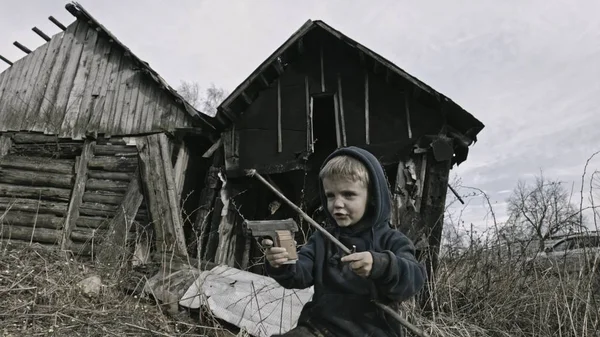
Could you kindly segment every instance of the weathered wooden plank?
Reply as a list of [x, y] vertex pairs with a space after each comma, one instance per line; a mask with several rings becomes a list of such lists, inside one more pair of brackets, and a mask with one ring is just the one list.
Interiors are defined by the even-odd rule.
[[158, 91], [157, 98], [157, 103], [152, 120], [152, 127], [149, 129], [153, 131], [158, 130], [162, 130], [163, 128], [165, 115], [169, 113], [168, 106], [168, 100], [165, 93], [161, 90], [162, 91]]
[[80, 67], [80, 62], [86, 37], [89, 31], [89, 25], [84, 22], [80, 22], [74, 36], [74, 40], [71, 48], [69, 57], [63, 71], [63, 75], [61, 79], [56, 98], [55, 105], [55, 112], [53, 118], [46, 126], [45, 133], [61, 134], [61, 126], [66, 116], [70, 116], [69, 111], [76, 107], [78, 108], [81, 102], [81, 97], [74, 97], [74, 101], [70, 101], [70, 96], [74, 83], [76, 77]]
[[148, 96], [149, 91], [149, 87], [153, 86], [144, 74], [139, 74], [140, 80], [139, 88], [134, 116], [134, 119], [131, 134], [137, 134], [147, 132], [144, 130], [145, 124], [145, 118], [148, 116], [143, 113], [147, 110], [146, 106], [149, 102], [151, 98]]
[[87, 120], [90, 117], [85, 114], [88, 112], [85, 108], [91, 100], [90, 94], [94, 84], [96, 73], [92, 73], [98, 36], [98, 32], [90, 27], [83, 42], [83, 48], [68, 100], [67, 107], [61, 127], [61, 133], [75, 139], [81, 139], [85, 133], [84, 130], [77, 130], [75, 127], [79, 118]]
[[113, 218], [117, 209], [117, 205], [111, 205], [96, 203], [83, 203], [79, 209], [80, 216], [93, 216], [107, 218]]
[[71, 57], [71, 47], [75, 38], [75, 34], [79, 26], [82, 24], [78, 19], [75, 23], [71, 24], [64, 33], [59, 50], [51, 69], [45, 90], [40, 102], [39, 115], [34, 128], [37, 131], [45, 131], [50, 123], [58, 118], [62, 121], [62, 113], [57, 113], [57, 108], [56, 104], [58, 92], [60, 87], [66, 64]]
[[128, 184], [126, 182], [118, 181], [104, 180], [92, 179], [88, 179], [86, 186], [86, 190], [91, 191], [99, 191], [118, 192], [122, 192], [124, 193], [127, 189]]
[[84, 216], [82, 215], [78, 217], [76, 224], [76, 228], [86, 228], [103, 229], [107, 229], [110, 219], [101, 217], [88, 216]]
[[161, 133], [157, 135], [157, 144], [160, 148], [164, 173], [164, 177], [166, 184], [167, 199], [169, 206], [169, 212], [172, 218], [173, 233], [174, 235], [176, 252], [181, 256], [187, 256], [187, 252], [185, 240], [185, 235], [183, 230], [183, 226], [179, 201], [180, 200], [177, 195], [177, 190], [175, 182], [173, 168], [171, 158], [171, 153], [169, 150], [169, 141], [165, 133]]
[[[98, 73], [98, 79], [95, 84], [92, 95], [96, 97], [93, 102], [91, 116], [86, 129], [89, 130], [94, 130], [99, 133], [103, 133], [106, 129], [106, 124], [110, 115], [112, 100], [110, 88], [112, 88], [119, 68], [120, 63], [121, 53], [113, 51], [112, 45], [111, 43], [106, 51], [107, 55], [102, 61], [107, 60], [105, 65], [103, 62], [99, 67], [104, 70], [102, 78]], [[104, 45], [108, 43], [104, 37], [101, 40]]]
[[22, 74], [23, 64], [23, 58], [13, 64], [9, 69], [11, 70], [10, 77], [7, 82], [5, 86], [5, 90], [3, 95], [3, 99], [0, 103], [0, 131], [5, 131], [10, 130], [10, 124], [12, 117], [16, 112], [12, 105], [13, 98], [16, 94], [16, 86]]
[[70, 193], [70, 189], [64, 189], [45, 187], [17, 186], [6, 184], [0, 183], [0, 197], [29, 198], [33, 199], [38, 200], [39, 197], [40, 200], [61, 201], [69, 201]]
[[134, 171], [138, 164], [138, 158], [116, 157], [93, 157], [89, 162], [89, 167], [95, 169], [101, 169], [106, 171], [121, 172], [130, 172]]
[[91, 168], [88, 172], [88, 176], [89, 178], [106, 180], [119, 181], [124, 181], [129, 182], [132, 176], [132, 173], [118, 172], [109, 172], [98, 170], [91, 170]]
[[88, 162], [93, 155], [92, 150], [95, 141], [86, 140], [78, 164], [76, 171], [75, 181], [68, 208], [67, 216], [65, 220], [63, 235], [61, 243], [61, 249], [67, 249], [71, 243], [70, 234], [73, 229], [76, 225], [77, 219], [79, 215], [79, 208], [83, 200], [83, 196], [86, 186], [86, 179], [88, 166]]
[[33, 156], [50, 158], [73, 159], [81, 153], [83, 144], [81, 143], [60, 143], [52, 144], [49, 143], [45, 144], [37, 144], [33, 145], [29, 144], [14, 144], [8, 153], [26, 156]]
[[30, 241], [55, 244], [60, 241], [60, 231], [52, 229], [44, 228], [37, 228], [14, 226], [0, 226], [0, 234], [3, 239], [17, 240]]
[[39, 55], [38, 53], [32, 53], [18, 61], [23, 63], [18, 79], [14, 85], [14, 94], [12, 97], [10, 105], [13, 112], [9, 119], [5, 120], [7, 129], [19, 131], [24, 117], [26, 113], [27, 102], [24, 100], [26, 95], [27, 90], [26, 86], [29, 78], [28, 75], [32, 72]]
[[281, 96], [281, 82], [279, 78], [277, 81], [277, 150], [280, 154], [283, 150], [282, 135], [282, 110], [281, 105], [282, 107]]
[[47, 173], [55, 173], [72, 176], [74, 173], [74, 161], [72, 160], [44, 158], [38, 157], [8, 155], [0, 159], [0, 168], [5, 169], [15, 169]]
[[32, 94], [29, 99], [31, 103], [27, 112], [26, 119], [27, 120], [31, 121], [31, 130], [40, 131], [44, 130], [43, 124], [39, 120], [44, 120], [44, 116], [41, 110], [40, 110], [44, 100], [46, 99], [45, 95], [47, 90], [47, 86], [50, 85], [48, 81], [53, 70], [63, 41], [64, 32], [59, 33], [54, 35], [48, 44], [48, 48], [39, 72], [33, 85], [32, 90]]
[[107, 245], [102, 248], [99, 258], [99, 260], [105, 263], [112, 263], [120, 260], [127, 250], [127, 237], [132, 228], [132, 224], [136, 214], [138, 211], [143, 199], [138, 170], [137, 169], [129, 185], [122, 204], [118, 208], [117, 214], [112, 219], [109, 224], [109, 228], [106, 238]]
[[125, 145], [96, 145], [94, 148], [94, 156], [128, 156], [137, 155], [137, 149], [135, 146]]
[[125, 103], [124, 110], [125, 115], [123, 118], [125, 122], [122, 126], [122, 134], [135, 134], [135, 115], [137, 108], [139, 101], [141, 81], [141, 72], [135, 72], [132, 78], [131, 86], [128, 90]]
[[344, 111], [344, 102], [341, 75], [342, 74], [338, 73], [337, 78], [338, 93], [339, 107], [339, 121], [341, 129], [341, 133], [342, 145], [345, 146], [347, 145], [346, 128], [345, 118]]
[[176, 196], [177, 200], [181, 200], [181, 196], [183, 189], [187, 169], [189, 161], [189, 153], [186, 142], [182, 142], [182, 143], [179, 149], [174, 169], [173, 170], [175, 178]]
[[8, 184], [27, 186], [53, 187], [69, 189], [72, 187], [73, 181], [73, 175], [69, 174], [52, 173], [29, 171], [24, 170], [3, 168], [0, 172], [0, 182]]
[[[10, 76], [11, 73], [13, 68], [12, 69], [12, 66], [0, 73], [0, 108], [2, 105], [3, 99], [6, 99], [6, 96], [3, 95], [5, 91], [6, 87], [6, 83], [9, 82]], [[0, 116], [2, 115], [2, 111], [0, 109]]]
[[100, 203], [112, 205], [118, 205], [122, 202], [123, 194], [118, 194], [109, 192], [97, 191], [86, 191], [83, 196], [83, 201], [93, 203]]
[[52, 214], [60, 216], [65, 216], [67, 209], [67, 203], [49, 202], [49, 201], [29, 199], [5, 197], [0, 197], [0, 210], [5, 211], [5, 210], [27, 212], [39, 213]]
[[369, 98], [369, 79], [368, 70], [365, 70], [364, 79], [364, 99], [365, 113], [364, 111], [365, 119], [365, 140], [366, 144], [370, 144], [370, 126]]
[[35, 59], [33, 66], [27, 76], [28, 76], [23, 85], [25, 91], [22, 93], [24, 105], [23, 113], [21, 116], [21, 121], [20, 130], [30, 130], [33, 126], [35, 122], [34, 119], [35, 117], [30, 115], [31, 106], [35, 104], [32, 99], [34, 96], [33, 90], [35, 89], [35, 83], [36, 83], [49, 47], [49, 44], [44, 44], [34, 51]]
[[130, 57], [124, 57], [121, 62], [122, 63], [119, 87], [116, 102], [116, 106], [113, 107], [114, 116], [109, 125], [110, 131], [110, 135], [123, 135], [123, 129], [122, 125], [126, 123], [126, 115], [128, 114], [123, 111], [128, 108], [127, 95], [129, 91], [130, 94], [130, 89], [134, 75], [134, 73], [132, 69], [133, 65]]
[[149, 97], [146, 100], [144, 104], [143, 117], [140, 122], [140, 130], [143, 130], [143, 132], [150, 132], [153, 128], [153, 123], [155, 116], [155, 112], [158, 108], [158, 105], [160, 96], [160, 92], [157, 86], [151, 85], [147, 85], [147, 93]]
[[64, 218], [53, 214], [42, 214], [26, 212], [14, 211], [9, 211], [4, 214], [0, 221], [0, 224], [6, 226], [6, 225], [41, 228], [61, 229], [63, 224]]

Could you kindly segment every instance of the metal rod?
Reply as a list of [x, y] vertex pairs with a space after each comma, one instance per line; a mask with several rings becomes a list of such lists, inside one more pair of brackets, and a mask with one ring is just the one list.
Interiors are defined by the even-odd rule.
[[47, 42], [51, 40], [52, 39], [38, 28], [37, 27], [33, 27], [32, 30], [33, 31], [41, 37]]
[[21, 50], [26, 53], [29, 54], [31, 53], [31, 50], [23, 45], [17, 41], [16, 41], [12, 43], [14, 45]]
[[[251, 177], [255, 177], [268, 187], [273, 192], [297, 212], [307, 221], [324, 235], [337, 246], [346, 254], [350, 254], [353, 252], [349, 249], [315, 221], [296, 205], [288, 199], [268, 182], [254, 169], [246, 170], [246, 174]], [[408, 329], [415, 335], [419, 337], [429, 337], [426, 333], [409, 322], [389, 307], [376, 301], [373, 301], [375, 305], [384, 311]]]
[[48, 19], [62, 30], [65, 31], [67, 28], [65, 26], [52, 16], [49, 16]]

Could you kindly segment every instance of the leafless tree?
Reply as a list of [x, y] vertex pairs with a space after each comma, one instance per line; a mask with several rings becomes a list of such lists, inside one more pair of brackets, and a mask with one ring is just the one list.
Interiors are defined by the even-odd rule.
[[535, 180], [534, 184], [528, 184], [522, 181], [519, 182], [508, 200], [508, 204], [509, 222], [516, 233], [521, 234], [520, 229], [533, 239], [537, 239], [540, 251], [544, 248], [545, 242], [553, 236], [560, 233], [569, 233], [582, 227], [583, 218], [581, 218], [579, 209], [571, 203], [569, 192], [561, 182], [557, 180], [552, 180], [545, 178], [541, 173]]
[[224, 89], [218, 87], [212, 84], [205, 90], [203, 95], [201, 95], [200, 85], [196, 82], [192, 82], [182, 81], [177, 90], [182, 97], [197, 109], [208, 115], [213, 116], [216, 114], [218, 105], [230, 94]]

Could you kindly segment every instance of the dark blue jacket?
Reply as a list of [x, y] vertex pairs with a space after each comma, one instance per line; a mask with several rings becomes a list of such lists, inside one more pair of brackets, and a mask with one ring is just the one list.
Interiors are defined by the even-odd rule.
[[[327, 230], [348, 247], [356, 246], [356, 251], [371, 251], [374, 261], [370, 277], [363, 278], [355, 274], [347, 264], [339, 260], [345, 254], [317, 230], [299, 251], [299, 258], [296, 264], [273, 268], [266, 262], [266, 272], [283, 287], [289, 289], [303, 289], [314, 285], [314, 297], [304, 306], [298, 321], [298, 325], [311, 325], [317, 328], [326, 336], [370, 336], [374, 337], [402, 336], [399, 323], [375, 306], [372, 299], [385, 304], [396, 304], [417, 294], [426, 280], [426, 269], [415, 260], [413, 243], [404, 235], [390, 227], [391, 197], [388, 183], [383, 170], [377, 159], [370, 152], [355, 147], [339, 148], [327, 158], [325, 162], [335, 156], [345, 154], [359, 159], [366, 167], [370, 174], [369, 206], [365, 215], [358, 223], [350, 227], [344, 228], [329, 226]], [[336, 223], [326, 209], [326, 199], [320, 182], [321, 200], [330, 224]]]

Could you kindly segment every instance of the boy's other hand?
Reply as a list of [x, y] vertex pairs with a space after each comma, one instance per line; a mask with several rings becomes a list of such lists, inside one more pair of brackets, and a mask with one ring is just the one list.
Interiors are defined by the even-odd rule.
[[341, 260], [343, 262], [350, 262], [349, 266], [356, 274], [362, 277], [368, 277], [372, 271], [373, 261], [373, 255], [369, 252], [359, 252], [355, 253], [342, 257]]
[[288, 253], [285, 248], [279, 247], [273, 247], [273, 241], [269, 239], [262, 240], [262, 245], [267, 248], [265, 254], [266, 259], [273, 268], [278, 268], [286, 262], [288, 261]]

